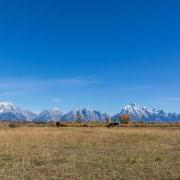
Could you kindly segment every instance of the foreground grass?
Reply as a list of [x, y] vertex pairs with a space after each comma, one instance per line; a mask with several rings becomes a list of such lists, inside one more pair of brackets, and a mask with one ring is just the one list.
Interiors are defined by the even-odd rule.
[[34, 127], [27, 127], [22, 128], [0, 128], [0, 179], [38, 179], [36, 180], [45, 179], [90, 179], [144, 179], [180, 179], [180, 129], [176, 128], [116, 128], [112, 129], [100, 128], [60, 128], [46, 127], [42, 128]]

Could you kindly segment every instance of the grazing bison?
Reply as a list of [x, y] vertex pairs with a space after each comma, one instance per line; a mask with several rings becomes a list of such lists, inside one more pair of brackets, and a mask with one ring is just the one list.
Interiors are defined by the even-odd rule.
[[119, 123], [115, 122], [111, 122], [111, 123], [107, 125], [108, 128], [117, 127], [119, 127]]
[[59, 122], [56, 122], [56, 127], [67, 127], [67, 125], [63, 123]]
[[110, 122], [107, 126], [108, 128], [119, 127], [120, 123], [120, 120], [117, 118], [113, 118], [115, 119], [111, 119], [111, 124]]

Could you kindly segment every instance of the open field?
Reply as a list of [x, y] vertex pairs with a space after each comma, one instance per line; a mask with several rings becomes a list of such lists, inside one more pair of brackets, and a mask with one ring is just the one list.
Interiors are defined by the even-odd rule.
[[45, 127], [21, 127], [17, 128], [0, 128], [0, 179], [35, 179], [39, 180], [44, 179], [90, 179], [144, 179], [180, 179], [180, 128], [117, 128], [109, 129], [100, 127], [98, 128], [77, 128], [69, 127], [65, 128]]

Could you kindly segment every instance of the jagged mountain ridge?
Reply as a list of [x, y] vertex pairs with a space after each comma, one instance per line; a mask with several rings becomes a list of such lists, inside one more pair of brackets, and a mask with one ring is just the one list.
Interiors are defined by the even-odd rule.
[[3, 121], [25, 121], [30, 120], [30, 121], [34, 119], [36, 115], [36, 114], [32, 112], [27, 110], [23, 110], [17, 106], [12, 103], [6, 102], [0, 102], [0, 120]]
[[43, 122], [56, 121], [60, 121], [62, 119], [63, 115], [63, 113], [58, 109], [54, 109], [50, 110], [44, 110], [36, 116], [33, 120], [35, 122]]
[[161, 110], [154, 108], [146, 108], [148, 107], [138, 105], [134, 103], [130, 104], [132, 105], [127, 105], [122, 108], [121, 112], [113, 116], [112, 118], [118, 118], [119, 116], [124, 114], [129, 115], [131, 120], [134, 121], [152, 122], [173, 122], [180, 121], [180, 114], [174, 113], [167, 113], [162, 110]]
[[106, 120], [107, 116], [105, 113], [101, 113], [100, 111], [93, 110], [95, 111], [91, 111], [85, 108], [85, 109], [73, 111], [75, 110], [73, 110], [69, 112], [64, 114], [62, 118], [62, 120], [67, 121], [76, 121], [78, 118], [78, 112], [80, 116], [82, 121], [86, 122], [91, 121], [100, 121], [104, 122]]
[[69, 112], [65, 113], [61, 112], [60, 110], [56, 108], [57, 109], [48, 110], [44, 110], [38, 114], [32, 112], [28, 110], [23, 110], [17, 106], [12, 103], [8, 102], [1, 102], [0, 105], [0, 121], [29, 121], [40, 122], [59, 121], [76, 121], [77, 119], [77, 115], [79, 112], [82, 121], [105, 121], [107, 115], [98, 111], [91, 111], [87, 109], [77, 110], [73, 110]]
[[[0, 102], [0, 121], [30, 121], [39, 122], [60, 121], [72, 121], [72, 122], [77, 120], [79, 115], [80, 117], [82, 122], [95, 121], [99, 121], [104, 122], [109, 116], [105, 113], [100, 112], [95, 110], [93, 111], [86, 109], [87, 108], [80, 110], [73, 110], [66, 113], [64, 113], [58, 109], [46, 110], [43, 111], [38, 114], [32, 112], [27, 110], [23, 110], [17, 106], [12, 103], [4, 102]], [[120, 112], [116, 114], [111, 116], [112, 119], [119, 118], [120, 115], [125, 114], [129, 115], [132, 121], [154, 122], [173, 122], [180, 121], [180, 114], [174, 113], [167, 113], [162, 110], [149, 108], [132, 103], [133, 104], [124, 106]]]
[[47, 110], [43, 111], [38, 115], [37, 116], [34, 120], [36, 122], [56, 121], [71, 121], [73, 122], [77, 120], [78, 118], [78, 113], [82, 121], [84, 122], [93, 121], [105, 121], [106, 117], [106, 114], [102, 113], [98, 111], [91, 111], [87, 109], [83, 109], [81, 110], [72, 110], [68, 112], [63, 114], [60, 110]]

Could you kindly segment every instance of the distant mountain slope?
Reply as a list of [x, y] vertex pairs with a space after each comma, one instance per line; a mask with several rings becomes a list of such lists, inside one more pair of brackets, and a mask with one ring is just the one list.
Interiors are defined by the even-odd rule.
[[[0, 102], [0, 121], [30, 121], [39, 122], [60, 121], [77, 121], [79, 117], [82, 122], [94, 121], [98, 121], [105, 122], [107, 118], [108, 117], [110, 117], [104, 113], [100, 112], [100, 111], [84, 109], [78, 110], [73, 110], [66, 113], [61, 112], [59, 109], [45, 110], [38, 114], [32, 112], [27, 110], [24, 110], [20, 108], [12, 103], [6, 102]], [[180, 114], [174, 113], [167, 113], [162, 110], [149, 108], [132, 103], [131, 105], [126, 105], [126, 106], [122, 108], [120, 112], [116, 114], [111, 116], [112, 119], [116, 119], [120, 117], [119, 116], [124, 114], [129, 115], [132, 121], [154, 122], [176, 122], [176, 121], [180, 122]]]
[[85, 109], [73, 111], [75, 110], [73, 110], [63, 115], [62, 120], [67, 121], [76, 121], [78, 118], [78, 112], [79, 114], [79, 115], [81, 119], [83, 122], [94, 121], [103, 121], [101, 122], [105, 121], [106, 117], [106, 114], [102, 113], [99, 111], [94, 110], [94, 111], [89, 110], [85, 108]]
[[26, 118], [23, 113], [23, 111], [13, 104], [11, 103], [5, 102], [1, 102], [0, 105], [0, 120], [2, 121], [6, 120], [9, 121], [22, 121], [20, 120], [25, 121], [26, 119]]
[[57, 121], [77, 121], [79, 117], [82, 122], [95, 121], [105, 121], [106, 117], [106, 115], [98, 111], [91, 111], [87, 109], [83, 109], [81, 110], [73, 110], [68, 112], [64, 114], [61, 111], [57, 110], [45, 110], [43, 111], [38, 115], [34, 118], [35, 123], [36, 122], [40, 122]]
[[33, 121], [38, 122], [43, 122], [56, 121], [60, 121], [62, 118], [63, 114], [60, 110], [56, 109], [52, 109], [54, 110], [45, 110], [43, 111], [34, 118]]
[[134, 103], [130, 104], [132, 105], [126, 105], [126, 106], [122, 108], [121, 112], [113, 116], [113, 118], [118, 118], [119, 116], [124, 114], [129, 115], [131, 120], [135, 121], [152, 122], [173, 122], [180, 121], [180, 115], [175, 113], [167, 113], [162, 110], [157, 109], [153, 108], [155, 109], [148, 108], [144, 106], [137, 105]]
[[25, 111], [22, 111], [23, 116], [27, 117], [26, 118], [26, 120], [31, 121], [35, 119], [37, 115], [37, 114], [28, 110], [23, 110]]

